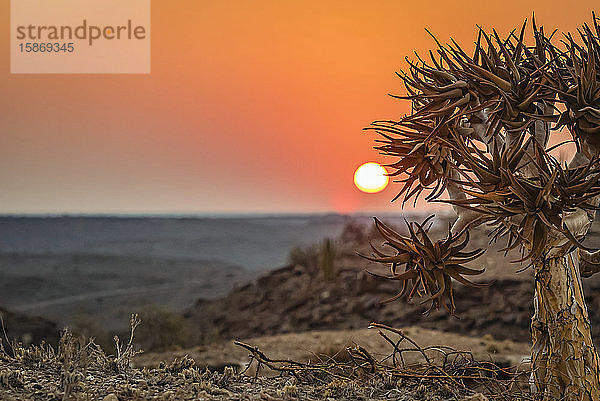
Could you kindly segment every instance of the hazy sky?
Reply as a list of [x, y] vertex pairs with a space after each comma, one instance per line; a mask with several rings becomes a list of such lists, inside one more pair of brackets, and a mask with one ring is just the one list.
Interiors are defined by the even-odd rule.
[[407, 111], [406, 105], [387, 97], [387, 93], [402, 93], [402, 85], [393, 72], [404, 67], [403, 58], [414, 50], [425, 51], [433, 46], [423, 28], [428, 27], [444, 42], [450, 36], [467, 45], [476, 38], [476, 24], [507, 32], [535, 11], [538, 22], [547, 29], [572, 30], [590, 19], [596, 1], [414, 1], [312, 1], [152, 0], [152, 73], [148, 75], [11, 75], [9, 64], [9, 0], [0, 0], [1, 51], [0, 56], [0, 213], [222, 212], [286, 212], [394, 210], [401, 206], [389, 202], [399, 188], [397, 184], [376, 195], [363, 194], [354, 187], [352, 179], [355, 168], [367, 161], [390, 162], [372, 150], [374, 135], [360, 130], [376, 119], [397, 119]]

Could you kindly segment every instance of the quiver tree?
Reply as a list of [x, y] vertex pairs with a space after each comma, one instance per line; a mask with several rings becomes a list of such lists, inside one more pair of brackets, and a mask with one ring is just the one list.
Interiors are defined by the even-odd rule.
[[[435, 241], [430, 238], [426, 224], [408, 223], [409, 236], [403, 236], [378, 221], [377, 226], [389, 247], [374, 249], [373, 260], [391, 265], [391, 275], [385, 277], [402, 282], [402, 290], [391, 301], [416, 294], [427, 295], [431, 310], [443, 306], [451, 314], [455, 313], [452, 279], [467, 285], [479, 286], [464, 276], [475, 276], [483, 272], [462, 265], [475, 259], [484, 251], [463, 251], [469, 241], [468, 230], [482, 224], [491, 227], [491, 241], [506, 240], [504, 251], [520, 249], [523, 261], [534, 268], [534, 314], [532, 321], [531, 389], [540, 400], [600, 400], [600, 362], [591, 336], [590, 323], [580, 280], [600, 270], [600, 255], [582, 244], [594, 218], [600, 199], [600, 27], [594, 14], [593, 27], [583, 24], [575, 38], [571, 34], [547, 35], [533, 20], [532, 37], [525, 34], [527, 22], [503, 38], [494, 29], [490, 34], [480, 29], [472, 55], [455, 42], [443, 45], [434, 38], [438, 48], [425, 58], [407, 59], [408, 71], [398, 74], [405, 84], [407, 96], [393, 96], [410, 101], [412, 112], [397, 121], [375, 121], [368, 129], [378, 132], [377, 147], [384, 155], [396, 157], [396, 161], [387, 165], [402, 184], [397, 197], [404, 203], [425, 195], [426, 200], [451, 204], [458, 217], [444, 239]], [[558, 145], [549, 148], [550, 137], [564, 128], [570, 132], [576, 150], [572, 160], [561, 164], [551, 153]]]

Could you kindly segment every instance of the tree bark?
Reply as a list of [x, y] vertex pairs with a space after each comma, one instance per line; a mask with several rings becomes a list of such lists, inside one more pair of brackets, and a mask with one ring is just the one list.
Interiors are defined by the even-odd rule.
[[531, 388], [539, 400], [600, 401], [600, 367], [598, 355], [592, 340], [590, 323], [584, 297], [578, 263], [578, 254], [575, 250], [570, 252], [552, 256], [535, 263], [535, 277], [534, 314], [531, 325], [533, 342]]

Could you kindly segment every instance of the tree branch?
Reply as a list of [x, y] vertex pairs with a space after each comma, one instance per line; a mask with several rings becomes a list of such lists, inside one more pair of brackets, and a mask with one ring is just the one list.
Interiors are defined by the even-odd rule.
[[[471, 210], [454, 205], [453, 204], [453, 209], [457, 216], [457, 218], [450, 231], [454, 234], [460, 233], [465, 227], [478, 225], [479, 220], [483, 217], [481, 214]], [[454, 181], [449, 181], [447, 188], [447, 192], [451, 200], [461, 200], [466, 199], [466, 195], [461, 186]], [[458, 174], [454, 169], [451, 174], [453, 180], [458, 179]]]
[[[537, 143], [545, 149], [547, 145], [549, 140], [550, 130], [549, 123], [541, 120], [537, 120], [534, 124], [534, 137]], [[541, 109], [542, 115], [546, 116], [549, 113], [554, 114], [554, 109], [551, 105], [544, 102], [540, 102], [535, 105]]]
[[[579, 249], [579, 270], [582, 277], [587, 278], [599, 272], [600, 272], [600, 250], [594, 252], [590, 252], [583, 249]], [[579, 225], [582, 225], [582, 228], [587, 227], [583, 235], [587, 234], [595, 218], [596, 212], [592, 210], [586, 211], [578, 210], [578, 215]], [[587, 156], [583, 152], [577, 151], [569, 163], [569, 168], [574, 168], [583, 166], [590, 162]], [[567, 223], [569, 219], [566, 218], [565, 223], [574, 235], [576, 235], [577, 225], [573, 222]], [[600, 197], [593, 197], [590, 203], [596, 206], [600, 203]], [[584, 224], [586, 219], [588, 224]]]

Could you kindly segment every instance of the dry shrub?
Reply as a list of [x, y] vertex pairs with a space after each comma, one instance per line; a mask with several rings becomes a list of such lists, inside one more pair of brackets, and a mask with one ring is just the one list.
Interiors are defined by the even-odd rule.
[[156, 350], [162, 350], [170, 348], [185, 347], [192, 346], [195, 342], [193, 333], [182, 315], [154, 305], [146, 305], [140, 309], [139, 314], [143, 324], [138, 328], [136, 340], [145, 351]]
[[71, 331], [75, 336], [93, 339], [95, 343], [102, 347], [105, 350], [113, 349], [114, 345], [114, 340], [111, 334], [103, 328], [103, 323], [98, 316], [86, 313], [79, 313], [73, 316], [71, 326]]
[[345, 224], [339, 237], [340, 241], [345, 245], [359, 245], [365, 243], [367, 239], [367, 229], [365, 225], [357, 222], [355, 220], [351, 220]]
[[291, 249], [288, 255], [288, 260], [290, 264], [295, 266], [298, 265], [311, 269], [313, 269], [318, 265], [319, 259], [319, 251], [316, 246], [312, 245], [313, 246], [305, 246], [307, 247], [298, 246]]

